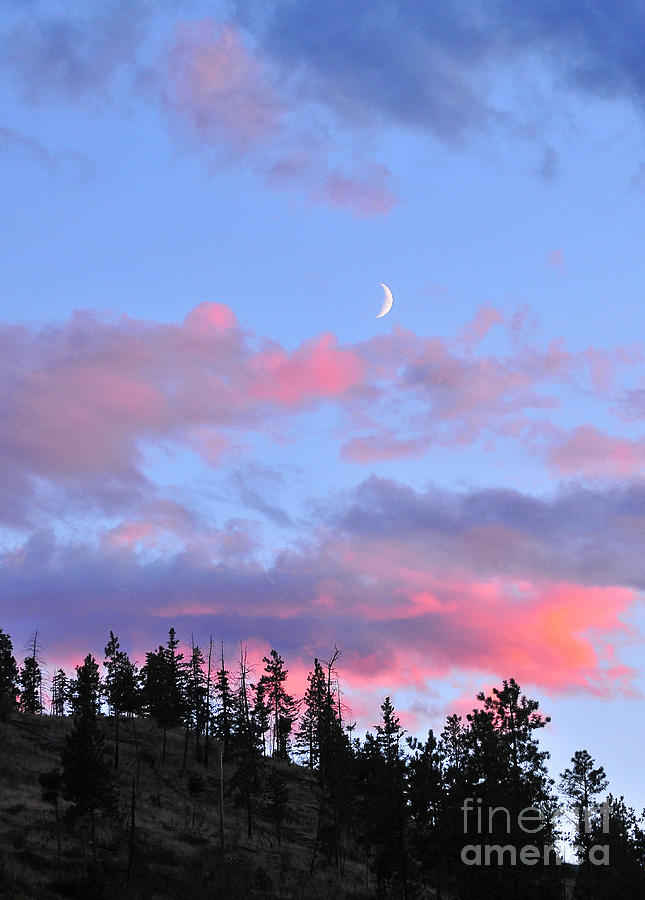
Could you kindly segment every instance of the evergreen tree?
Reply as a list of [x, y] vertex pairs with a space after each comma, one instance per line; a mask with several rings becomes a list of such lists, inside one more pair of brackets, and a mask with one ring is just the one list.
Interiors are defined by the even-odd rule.
[[98, 726], [97, 716], [86, 710], [75, 714], [73, 729], [66, 739], [66, 745], [62, 755], [62, 781], [64, 798], [73, 802], [73, 813], [79, 816], [88, 813], [93, 817], [95, 811], [100, 808], [109, 811], [113, 804], [113, 793], [110, 775], [110, 767], [105, 756], [103, 735]]
[[254, 799], [260, 788], [259, 732], [257, 723], [252, 712], [250, 692], [252, 688], [249, 682], [249, 669], [246, 649], [240, 646], [237, 700], [235, 705], [234, 750], [236, 770], [231, 780], [231, 787], [240, 791], [246, 809], [247, 821], [247, 836], [252, 837], [254, 815]]
[[[626, 804], [623, 796], [616, 797], [610, 793], [600, 806], [595, 806], [595, 811], [590, 814], [588, 830], [591, 846], [599, 849], [592, 851], [596, 860], [605, 856], [610, 865], [594, 867], [593, 900], [603, 900], [607, 898], [639, 898], [645, 896], [645, 810], [640, 817]], [[576, 899], [591, 897], [591, 891], [583, 878], [584, 866], [580, 866], [575, 895]]]
[[437, 900], [442, 900], [442, 877], [446, 848], [444, 838], [446, 823], [446, 786], [444, 780], [444, 759], [443, 750], [431, 729], [424, 743], [413, 737], [406, 739], [411, 752], [407, 765], [407, 792], [409, 813], [411, 822], [411, 840], [417, 858], [421, 865], [421, 880], [425, 890], [430, 886], [430, 872], [434, 873], [434, 887]]
[[235, 698], [230, 679], [230, 673], [226, 667], [224, 656], [224, 645], [222, 640], [221, 647], [221, 664], [215, 675], [214, 693], [216, 698], [217, 710], [214, 716], [214, 722], [216, 738], [222, 742], [224, 757], [228, 759], [230, 755], [231, 744], [235, 715]]
[[261, 677], [257, 684], [250, 686], [253, 693], [253, 700], [250, 712], [253, 725], [253, 731], [256, 736], [262, 751], [262, 755], [266, 756], [267, 751], [266, 740], [266, 735], [270, 728], [271, 716], [271, 707], [267, 695], [268, 686], [264, 679]]
[[195, 735], [195, 752], [197, 761], [201, 763], [201, 746], [200, 739], [205, 730], [208, 716], [206, 678], [204, 672], [204, 659], [200, 648], [191, 641], [191, 656], [184, 666], [185, 704], [185, 717], [186, 735], [183, 766], [185, 769], [189, 733], [192, 729]]
[[575, 823], [575, 833], [574, 838], [580, 864], [579, 875], [576, 886], [576, 896], [581, 898], [593, 895], [596, 878], [595, 868], [589, 858], [590, 849], [595, 843], [590, 827], [590, 821], [596, 799], [607, 789], [608, 781], [604, 768], [596, 765], [594, 760], [586, 750], [575, 751], [571, 760], [572, 766], [560, 774], [560, 790], [566, 799], [568, 808], [573, 815]]
[[71, 814], [77, 818], [89, 816], [91, 827], [93, 854], [96, 858], [95, 813], [100, 810], [110, 812], [114, 805], [114, 792], [110, 777], [110, 767], [105, 757], [103, 735], [98, 726], [100, 699], [100, 685], [97, 661], [88, 653], [82, 666], [76, 666], [77, 676], [73, 684], [72, 705], [74, 720], [72, 731], [67, 735], [62, 756], [62, 791], [64, 799], [72, 802]]
[[152, 651], [146, 654], [146, 662], [142, 670], [144, 703], [149, 713], [163, 730], [162, 762], [166, 761], [166, 737], [168, 729], [177, 727], [185, 721], [187, 703], [184, 686], [184, 675], [182, 670], [183, 654], [177, 652], [178, 643], [174, 628], [170, 628], [167, 647], [160, 646], [156, 652]]
[[69, 695], [69, 681], [64, 670], [59, 668], [52, 679], [51, 704], [51, 714], [54, 716], [64, 716]]
[[[538, 848], [540, 856], [537, 864], [530, 868], [518, 865], [512, 867], [509, 878], [502, 879], [499, 867], [459, 867], [463, 897], [511, 898], [517, 896], [542, 900], [559, 897], [561, 890], [559, 869], [553, 862], [545, 864], [544, 848], [556, 844], [556, 804], [546, 766], [549, 753], [541, 750], [536, 735], [550, 720], [539, 713], [539, 702], [524, 696], [513, 678], [487, 696], [481, 693], [476, 696], [481, 705], [467, 716], [468, 726], [463, 735], [466, 753], [462, 761], [464, 774], [462, 804], [467, 796], [480, 805], [483, 813], [482, 836], [475, 831], [474, 816], [461, 813], [462, 824], [461, 844], [483, 844], [514, 847], [516, 855], [526, 843], [527, 832], [520, 826], [519, 815], [524, 808], [538, 809], [541, 817], [535, 833], [531, 833], [531, 844]], [[496, 815], [490, 815], [494, 809], [500, 810]]]
[[296, 717], [296, 709], [294, 699], [286, 691], [284, 685], [289, 671], [284, 666], [284, 661], [274, 648], [268, 657], [264, 657], [265, 673], [260, 680], [264, 687], [268, 704], [271, 710], [272, 728], [272, 755], [284, 759], [288, 759], [289, 737], [293, 723]]
[[76, 677], [70, 683], [70, 704], [73, 716], [77, 718], [82, 717], [88, 717], [95, 718], [100, 715], [101, 693], [101, 686], [98, 663], [91, 653], [86, 656], [82, 665], [75, 667]]
[[38, 628], [33, 634], [28, 644], [29, 654], [25, 659], [20, 671], [20, 710], [25, 713], [40, 714], [43, 708], [42, 699], [42, 681], [41, 662], [38, 643]]
[[38, 714], [42, 712], [41, 695], [42, 676], [40, 668], [37, 661], [34, 657], [29, 656], [24, 659], [24, 663], [20, 670], [20, 702], [19, 707], [21, 712], [33, 714]]
[[13, 646], [10, 636], [0, 628], [0, 721], [5, 721], [16, 704], [16, 697], [18, 693], [18, 669], [13, 654]]
[[324, 671], [320, 662], [316, 658], [305, 697], [306, 708], [300, 733], [300, 741], [306, 740], [305, 749], [314, 755], [312, 761], [318, 768], [319, 802], [317, 826], [311, 865], [312, 872], [318, 852], [342, 869], [344, 862], [343, 844], [345, 835], [353, 828], [355, 782], [354, 759], [349, 738], [343, 730], [340, 714], [340, 694], [338, 678], [334, 676], [334, 665], [341, 652], [336, 648]]
[[327, 709], [326, 701], [328, 696], [326, 675], [320, 662], [316, 657], [314, 661], [314, 669], [308, 676], [308, 685], [304, 697], [304, 712], [301, 717], [296, 737], [296, 746], [300, 753], [304, 757], [309, 768], [314, 770], [320, 763], [320, 744], [323, 722]]
[[119, 762], [119, 726], [120, 718], [123, 713], [133, 713], [137, 711], [139, 690], [137, 669], [125, 652], [121, 650], [118, 638], [110, 630], [110, 637], [105, 649], [105, 655], [104, 666], [106, 670], [106, 675], [104, 683], [104, 693], [115, 720], [114, 748], [114, 768], [118, 770]]

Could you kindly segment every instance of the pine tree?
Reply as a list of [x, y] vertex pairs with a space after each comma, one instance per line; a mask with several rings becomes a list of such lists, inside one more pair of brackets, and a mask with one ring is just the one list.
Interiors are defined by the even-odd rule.
[[123, 713], [134, 713], [137, 709], [139, 697], [138, 673], [135, 666], [130, 660], [127, 654], [121, 650], [118, 638], [110, 630], [110, 637], [105, 649], [105, 656], [104, 665], [106, 672], [104, 687], [105, 696], [115, 720], [114, 751], [114, 768], [118, 770], [119, 762], [119, 726], [120, 718]]
[[316, 768], [320, 761], [320, 748], [323, 720], [327, 711], [327, 682], [321, 662], [316, 658], [314, 662], [314, 668], [308, 677], [308, 686], [305, 692], [304, 701], [305, 710], [301, 717], [298, 731], [296, 737], [296, 745], [300, 753], [305, 759], [310, 769]]
[[24, 663], [20, 671], [20, 702], [19, 706], [21, 713], [40, 714], [42, 711], [42, 705], [40, 699], [41, 693], [42, 675], [37, 660], [30, 656], [24, 659]]
[[97, 717], [88, 711], [75, 715], [73, 729], [66, 739], [66, 745], [62, 756], [63, 778], [63, 797], [74, 804], [74, 813], [79, 816], [89, 813], [93, 817], [95, 811], [101, 808], [109, 812], [113, 804], [113, 793], [110, 775], [110, 767], [105, 756], [103, 736], [98, 726]]
[[175, 636], [175, 631], [172, 627], [169, 631], [169, 638], [166, 647], [160, 646], [156, 652], [152, 651], [146, 654], [146, 662], [141, 672], [143, 683], [143, 696], [145, 705], [149, 713], [163, 730], [162, 763], [166, 760], [166, 737], [168, 729], [177, 727], [185, 722], [186, 708], [186, 695], [182, 668], [183, 654], [177, 652], [178, 642]]
[[256, 685], [250, 685], [253, 695], [253, 702], [250, 711], [254, 734], [256, 735], [261, 747], [262, 756], [266, 756], [267, 752], [266, 739], [266, 735], [270, 728], [271, 716], [271, 707], [267, 695], [267, 682], [261, 677]]
[[185, 704], [185, 722], [186, 732], [182, 772], [185, 768], [189, 735], [191, 728], [195, 735], [195, 752], [197, 761], [201, 763], [201, 750], [200, 737], [204, 732], [208, 716], [207, 703], [207, 689], [204, 668], [205, 662], [200, 647], [194, 644], [191, 637], [191, 656], [184, 666]]
[[38, 643], [38, 628], [33, 634], [28, 644], [29, 654], [25, 659], [20, 671], [20, 709], [22, 713], [39, 714], [43, 711], [42, 696], [42, 681], [41, 662]]
[[96, 858], [95, 813], [100, 810], [110, 812], [114, 805], [114, 792], [110, 777], [110, 767], [105, 757], [103, 735], [98, 726], [100, 702], [100, 685], [97, 661], [88, 653], [82, 666], [76, 666], [77, 677], [73, 684], [72, 705], [74, 720], [72, 731], [67, 735], [62, 756], [62, 791], [64, 799], [72, 802], [71, 814], [77, 818], [89, 816], [91, 827], [93, 854]]
[[64, 716], [69, 695], [69, 681], [64, 670], [59, 668], [52, 679], [51, 702], [51, 714], [54, 716]]
[[246, 649], [240, 645], [240, 652], [237, 697], [235, 706], [234, 747], [236, 770], [231, 780], [231, 787], [240, 791], [245, 805], [247, 816], [247, 836], [252, 837], [254, 815], [254, 799], [260, 788], [259, 734], [257, 721], [252, 713], [250, 694], [252, 687], [249, 683], [249, 669]]
[[288, 670], [284, 668], [284, 661], [275, 649], [272, 649], [269, 657], [264, 657], [265, 673], [260, 680], [264, 685], [268, 704], [271, 710], [272, 726], [272, 755], [284, 759], [288, 759], [288, 745], [290, 732], [296, 716], [295, 700], [286, 691], [284, 684], [287, 678]]
[[75, 667], [76, 677], [70, 683], [70, 704], [73, 716], [77, 718], [84, 716], [94, 718], [100, 715], [101, 693], [101, 686], [98, 663], [91, 653], [86, 656], [82, 665]]
[[[540, 749], [537, 734], [550, 720], [539, 712], [539, 702], [526, 697], [515, 680], [511, 678], [487, 695], [480, 693], [476, 697], [481, 705], [466, 716], [468, 725], [463, 735], [465, 751], [462, 761], [463, 774], [461, 804], [466, 797], [477, 798], [483, 813], [483, 838], [477, 833], [476, 843], [514, 847], [517, 854], [526, 841], [526, 831], [520, 824], [519, 813], [530, 807], [540, 811], [541, 819], [535, 832], [531, 834], [531, 843], [538, 848], [540, 855], [537, 864], [529, 870], [522, 866], [512, 866], [509, 878], [500, 882], [499, 871], [489, 867], [459, 866], [462, 893], [467, 897], [491, 894], [501, 899], [519, 896], [544, 899], [558, 897], [561, 891], [560, 870], [553, 862], [552, 852], [547, 851], [556, 841], [556, 803], [546, 765], [549, 753]], [[461, 813], [461, 846], [468, 830], [464, 824], [465, 813]], [[470, 816], [469, 830], [474, 828], [474, 816]], [[501, 810], [491, 817], [491, 810]]]
[[214, 689], [217, 705], [217, 710], [214, 717], [215, 732], [217, 740], [222, 741], [224, 758], [229, 759], [235, 713], [235, 698], [230, 681], [230, 673], [226, 667], [224, 656], [224, 645], [222, 639], [221, 648], [221, 664], [216, 673]]
[[573, 815], [576, 823], [575, 840], [580, 866], [576, 889], [576, 896], [581, 897], [593, 896], [596, 878], [595, 867], [589, 859], [589, 852], [595, 842], [590, 827], [590, 819], [593, 813], [592, 807], [597, 797], [606, 790], [608, 783], [604, 767], [595, 765], [595, 761], [586, 750], [575, 751], [571, 759], [572, 767], [564, 770], [561, 774], [560, 789], [567, 801], [568, 808]]
[[444, 863], [445, 848], [444, 844], [446, 793], [444, 781], [444, 757], [442, 748], [431, 729], [424, 743], [411, 736], [406, 740], [411, 751], [407, 764], [407, 793], [410, 819], [412, 824], [412, 842], [417, 857], [421, 863], [421, 876], [425, 887], [430, 887], [427, 881], [430, 871], [434, 871], [434, 887], [437, 900], [442, 900], [442, 875]]
[[18, 691], [18, 668], [13, 655], [13, 646], [10, 636], [0, 628], [0, 721], [6, 721], [10, 712], [15, 708]]

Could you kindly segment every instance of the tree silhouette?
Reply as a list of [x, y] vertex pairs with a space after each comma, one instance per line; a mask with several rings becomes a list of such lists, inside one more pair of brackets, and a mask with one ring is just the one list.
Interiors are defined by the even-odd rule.
[[275, 649], [272, 649], [269, 657], [262, 657], [265, 664], [265, 673], [260, 680], [264, 686], [268, 704], [271, 710], [272, 724], [272, 755], [284, 759], [288, 759], [288, 742], [291, 728], [296, 716], [296, 709], [293, 697], [287, 693], [284, 685], [289, 671], [284, 666], [284, 661]]
[[137, 667], [131, 662], [127, 654], [121, 650], [118, 638], [110, 630], [110, 637], [105, 649], [105, 655], [104, 666], [106, 670], [106, 675], [104, 683], [104, 693], [115, 720], [114, 747], [114, 768], [119, 769], [119, 724], [122, 713], [133, 713], [137, 711], [139, 689]]
[[15, 708], [18, 691], [18, 669], [13, 654], [13, 648], [10, 636], [0, 628], [0, 721], [6, 721], [10, 712]]
[[229, 758], [235, 717], [235, 698], [230, 679], [230, 673], [225, 664], [224, 653], [224, 645], [222, 639], [220, 668], [216, 672], [214, 691], [217, 707], [214, 717], [215, 734], [217, 739], [223, 744], [223, 752], [225, 760]]
[[576, 897], [594, 897], [595, 868], [589, 858], [589, 853], [595, 842], [590, 827], [590, 818], [593, 812], [591, 807], [593, 802], [608, 787], [608, 780], [603, 766], [595, 766], [595, 762], [586, 750], [575, 751], [571, 760], [572, 766], [565, 769], [560, 776], [560, 789], [567, 801], [568, 806], [576, 820], [575, 843], [581, 867], [576, 887]]
[[23, 665], [20, 670], [20, 711], [32, 714], [39, 714], [43, 711], [42, 696], [42, 678], [38, 642], [38, 628], [33, 633], [28, 645], [30, 653], [24, 660]]
[[64, 716], [69, 694], [69, 681], [64, 670], [59, 668], [52, 679], [51, 702], [51, 714], [54, 716]]
[[101, 685], [98, 664], [91, 653], [86, 656], [82, 665], [75, 667], [76, 677], [70, 683], [69, 693], [72, 715], [77, 718], [84, 717], [96, 718], [100, 714], [101, 694]]
[[111, 811], [114, 805], [114, 791], [110, 776], [110, 767], [105, 757], [104, 738], [98, 726], [100, 699], [100, 685], [97, 661], [88, 653], [82, 666], [76, 666], [77, 677], [73, 683], [72, 704], [74, 719], [72, 731], [67, 735], [62, 756], [62, 796], [73, 804], [69, 813], [75, 818], [85, 818], [89, 816], [91, 828], [93, 854], [96, 858], [95, 814], [98, 810]]
[[177, 727], [185, 721], [187, 705], [182, 668], [183, 654], [177, 652], [178, 642], [174, 628], [170, 628], [167, 647], [159, 646], [158, 650], [146, 653], [146, 662], [142, 670], [144, 704], [147, 711], [163, 730], [162, 763], [166, 760], [166, 738], [168, 729]]

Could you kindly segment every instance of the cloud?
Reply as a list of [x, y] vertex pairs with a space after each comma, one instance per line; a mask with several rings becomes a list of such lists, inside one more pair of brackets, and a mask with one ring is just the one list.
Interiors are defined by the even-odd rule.
[[339, 346], [334, 336], [322, 333], [289, 353], [273, 341], [255, 346], [253, 337], [240, 331], [230, 307], [208, 302], [193, 309], [180, 325], [164, 325], [127, 318], [102, 318], [91, 312], [77, 312], [63, 325], [33, 331], [21, 326], [0, 328], [0, 400], [5, 426], [0, 437], [0, 453], [6, 478], [0, 480], [0, 491], [7, 501], [3, 513], [19, 523], [21, 505], [26, 523], [38, 510], [37, 493], [54, 508], [62, 503], [101, 509], [135, 508], [156, 490], [144, 474], [145, 448], [171, 443], [194, 448], [213, 464], [232, 446], [235, 434], [269, 431], [280, 417], [342, 396], [361, 383], [364, 365], [356, 352]]
[[96, 12], [43, 16], [31, 15], [13, 22], [3, 31], [0, 61], [9, 72], [25, 99], [32, 104], [51, 99], [72, 102], [89, 99], [93, 102], [107, 98], [114, 79], [121, 70], [134, 68], [141, 43], [145, 36], [148, 17], [147, 4], [122, 0], [109, 0]]
[[246, 162], [268, 186], [295, 188], [306, 193], [310, 202], [343, 208], [364, 216], [388, 213], [396, 202], [389, 169], [363, 156], [354, 163], [336, 159], [337, 149], [326, 128], [304, 129], [298, 121], [297, 110], [299, 104], [274, 68], [252, 50], [241, 29], [209, 19], [196, 22], [185, 22], [177, 26], [173, 42], [150, 78], [157, 84], [161, 104], [173, 134], [182, 131], [188, 145], [214, 165], [224, 161]]
[[645, 473], [645, 439], [633, 440], [613, 437], [603, 433], [593, 425], [578, 425], [559, 443], [552, 447], [549, 453], [549, 462], [562, 475], [580, 474], [592, 477], [622, 478]]
[[[482, 678], [514, 676], [554, 695], [583, 692], [606, 697], [632, 692], [633, 671], [621, 660], [622, 649], [637, 640], [631, 616], [645, 582], [641, 546], [645, 489], [643, 482], [592, 490], [573, 485], [544, 499], [505, 490], [454, 492], [431, 487], [419, 493], [400, 483], [371, 478], [318, 509], [301, 541], [277, 549], [262, 563], [255, 551], [260, 548], [239, 520], [219, 528], [192, 525], [179, 508], [160, 508], [147, 520], [108, 531], [100, 545], [57, 541], [51, 533], [41, 531], [2, 555], [2, 598], [6, 611], [4, 626], [10, 630], [20, 622], [37, 620], [53, 656], [69, 644], [69, 622], [73, 620], [79, 656], [100, 644], [111, 628], [140, 648], [155, 646], [172, 624], [183, 634], [196, 633], [198, 641], [215, 630], [230, 642], [246, 640], [259, 646], [277, 646], [292, 664], [304, 669], [336, 643], [344, 649], [342, 671], [351, 692], [387, 684], [388, 692], [462, 674]], [[149, 546], [154, 519], [186, 536], [183, 546], [141, 555], [140, 544]]]
[[[257, 36], [262, 51], [273, 63], [300, 75], [302, 93], [332, 108], [349, 126], [384, 123], [431, 133], [443, 141], [462, 142], [474, 133], [498, 128], [518, 130], [528, 108], [533, 109], [540, 98], [544, 118], [550, 92], [584, 94], [605, 99], [622, 98], [643, 106], [645, 80], [639, 58], [645, 23], [640, 5], [634, 0], [622, 0], [610, 9], [600, 0], [582, 5], [574, 0], [562, 3], [520, 4], [508, 0], [492, 5], [483, 1], [465, 5], [454, 0], [438, 4], [407, 5], [388, 0], [375, 6], [367, 0], [358, 0], [349, 7], [340, 0], [320, 0], [313, 9], [282, 0], [266, 5], [253, 0], [236, 0], [237, 19]], [[546, 146], [541, 167], [543, 177], [553, 177], [556, 157], [553, 148]], [[503, 92], [509, 98], [503, 106], [495, 89], [506, 82], [514, 84], [515, 92]], [[533, 98], [530, 104], [517, 100], [518, 85]], [[535, 61], [544, 77], [534, 79]]]
[[[552, 340], [542, 347], [520, 343], [514, 318], [509, 323], [512, 350], [506, 354], [483, 354], [477, 345], [492, 325], [501, 323], [501, 313], [485, 307], [455, 339], [424, 337], [397, 327], [391, 332], [354, 345], [341, 345], [332, 333], [317, 334], [290, 350], [241, 328], [232, 310], [222, 303], [204, 303], [191, 310], [181, 323], [163, 323], [78, 311], [65, 322], [35, 330], [22, 326], [0, 327], [0, 406], [5, 425], [0, 436], [0, 510], [5, 522], [26, 526], [67, 508], [75, 514], [92, 509], [111, 514], [122, 509], [136, 517], [142, 506], [160, 495], [147, 470], [150, 451], [193, 451], [215, 468], [231, 460], [254, 434], [271, 439], [288, 432], [295, 440], [302, 415], [325, 404], [336, 416], [326, 434], [339, 445], [341, 457], [361, 466], [381, 460], [421, 457], [437, 447], [465, 446], [484, 439], [499, 447], [510, 446], [544, 458], [548, 465], [565, 474], [624, 475], [640, 471], [641, 444], [621, 434], [603, 434], [575, 421], [576, 399], [582, 395], [624, 411], [636, 409], [636, 394], [612, 396], [612, 385], [618, 369], [640, 366], [640, 352], [623, 348], [588, 348], [574, 353], [560, 340]], [[278, 522], [282, 512], [248, 481], [248, 473], [238, 485], [250, 504]], [[568, 406], [575, 418], [568, 432], [549, 418]]]
[[182, 24], [177, 29], [175, 39], [164, 62], [167, 75], [162, 83], [162, 102], [171, 116], [185, 121], [199, 141], [213, 145], [224, 143], [237, 153], [248, 151], [252, 145], [269, 138], [277, 131], [284, 113], [266, 70], [247, 48], [238, 32], [229, 26], [218, 26], [211, 20], [207, 19], [200, 22]]

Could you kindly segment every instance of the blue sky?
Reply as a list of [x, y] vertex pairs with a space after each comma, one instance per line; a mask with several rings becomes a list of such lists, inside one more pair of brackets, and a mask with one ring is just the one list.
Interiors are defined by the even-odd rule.
[[[38, 625], [50, 660], [71, 666], [89, 647], [99, 654], [111, 627], [135, 655], [161, 641], [169, 625], [204, 642], [212, 630], [261, 652], [276, 644], [301, 682], [313, 656], [343, 646], [347, 702], [367, 725], [387, 692], [393, 695], [412, 731], [438, 725], [453, 703], [465, 711], [477, 691], [512, 675], [551, 712], [555, 768], [584, 746], [607, 768], [613, 788], [641, 807], [640, 762], [612, 741], [619, 727], [632, 747], [642, 743], [642, 561], [645, 382], [641, 333], [644, 195], [642, 42], [645, 18], [637, 3], [345, 3], [60, 3], [3, 4], [0, 94], [0, 175], [3, 184], [0, 404], [5, 413], [0, 492], [2, 625], [20, 642]], [[380, 320], [380, 281], [392, 287], [394, 309]]]

